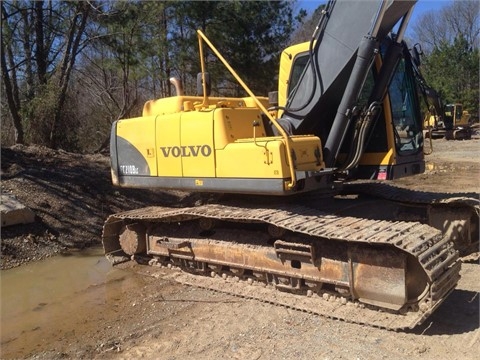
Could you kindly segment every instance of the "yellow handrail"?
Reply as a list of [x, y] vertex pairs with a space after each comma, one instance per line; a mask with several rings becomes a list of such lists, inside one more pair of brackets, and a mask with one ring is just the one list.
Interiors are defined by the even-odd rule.
[[203, 107], [207, 107], [208, 106], [208, 102], [207, 87], [205, 79], [205, 61], [203, 53], [203, 45], [201, 37], [198, 37], [199, 46], [199, 50], [201, 67], [202, 80], [203, 96], [203, 101], [201, 106]]
[[277, 121], [268, 111], [248, 87], [242, 80], [214, 46], [208, 39], [204, 33], [200, 30], [197, 30], [199, 41], [202, 71], [202, 76], [204, 96], [204, 103], [206, 103], [206, 87], [204, 75], [204, 63], [202, 45], [201, 40], [205, 41], [210, 48], [224, 65], [253, 100], [260, 109], [270, 120], [285, 141], [287, 153], [287, 161], [289, 165], [291, 180], [286, 186], [291, 190], [296, 184], [296, 178], [290, 142], [290, 138], [283, 128], [279, 125]]

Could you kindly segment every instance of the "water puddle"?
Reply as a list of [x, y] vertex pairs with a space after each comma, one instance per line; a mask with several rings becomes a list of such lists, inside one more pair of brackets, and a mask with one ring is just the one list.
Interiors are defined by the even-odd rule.
[[115, 287], [108, 286], [113, 283], [120, 283], [129, 279], [124, 270], [113, 268], [103, 255], [103, 249], [96, 248], [63, 256], [58, 256], [1, 272], [1, 345], [3, 355], [18, 355], [30, 351], [35, 342], [50, 341], [44, 337], [55, 328], [61, 329], [64, 323], [76, 321], [92, 307], [105, 305], [110, 299], [119, 297]]

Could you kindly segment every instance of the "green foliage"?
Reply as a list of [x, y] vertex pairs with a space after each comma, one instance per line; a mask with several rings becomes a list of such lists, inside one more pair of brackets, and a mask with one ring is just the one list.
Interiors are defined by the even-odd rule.
[[479, 78], [479, 70], [478, 65], [480, 61], [479, 50], [470, 48], [467, 42], [463, 37], [460, 36], [454, 40], [453, 44], [441, 43], [439, 47], [434, 49], [430, 55], [424, 60], [425, 74], [426, 79], [432, 87], [438, 91], [442, 98], [444, 103], [462, 103], [465, 109], [472, 113], [477, 114], [478, 110], [479, 88], [478, 90]]
[[415, 41], [420, 43], [425, 53], [423, 58], [422, 73], [427, 81], [440, 95], [444, 104], [449, 103], [460, 103], [464, 104], [464, 109], [477, 116], [479, 112], [479, 71], [480, 57], [479, 53], [480, 35], [480, 4], [475, 1], [455, 1], [446, 4], [440, 10], [428, 13], [419, 18], [413, 26]]
[[[298, 23], [293, 10], [293, 2], [283, 1], [224, 1], [220, 2], [204, 1], [187, 2], [181, 1], [172, 4], [176, 14], [171, 23], [171, 39], [177, 52], [172, 54], [172, 62], [182, 80], [186, 80], [187, 90], [194, 88], [196, 73], [200, 71], [198, 56], [198, 50], [196, 29], [202, 30], [235, 70], [256, 94], [265, 94], [276, 87], [275, 76], [278, 70], [278, 61], [281, 50], [287, 46], [290, 37]], [[232, 79], [226, 70], [214, 56], [206, 50], [207, 66], [213, 80], [213, 92], [219, 95], [230, 95], [237, 96], [242, 93]]]

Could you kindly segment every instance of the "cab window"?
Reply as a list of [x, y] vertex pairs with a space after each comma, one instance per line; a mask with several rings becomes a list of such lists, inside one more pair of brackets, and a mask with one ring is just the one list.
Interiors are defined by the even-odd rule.
[[307, 64], [309, 59], [309, 55], [308, 52], [304, 52], [306, 53], [301, 53], [296, 56], [293, 63], [290, 77], [288, 85], [288, 96], [290, 96], [293, 90], [296, 86]]
[[391, 106], [397, 151], [401, 154], [409, 154], [414, 153], [420, 150], [423, 142], [423, 137], [420, 118], [418, 110], [415, 81], [413, 75], [409, 72], [410, 68], [406, 66], [404, 58], [399, 63], [389, 88], [389, 95]]

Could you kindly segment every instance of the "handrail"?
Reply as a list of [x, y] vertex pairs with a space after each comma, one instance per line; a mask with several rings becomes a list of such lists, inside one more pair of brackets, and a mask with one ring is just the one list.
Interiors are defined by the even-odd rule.
[[202, 80], [203, 96], [203, 101], [201, 105], [203, 107], [207, 107], [208, 105], [208, 101], [207, 86], [205, 76], [205, 59], [203, 53], [203, 48], [202, 39], [198, 36], [199, 50], [200, 59], [201, 67]]
[[204, 66], [205, 66], [204, 62], [202, 46], [201, 40], [203, 40], [210, 48], [248, 94], [260, 109], [270, 120], [285, 141], [287, 153], [287, 161], [290, 166], [289, 167], [291, 177], [291, 181], [286, 185], [291, 190], [296, 184], [296, 178], [293, 159], [292, 158], [292, 153], [291, 149], [290, 138], [283, 128], [279, 124], [276, 119], [272, 116], [259, 100], [242, 80], [239, 76], [223, 57], [220, 53], [208, 39], [204, 33], [200, 30], [196, 30], [198, 35], [201, 58], [203, 88], [204, 92], [204, 105], [206, 102], [206, 90]]

